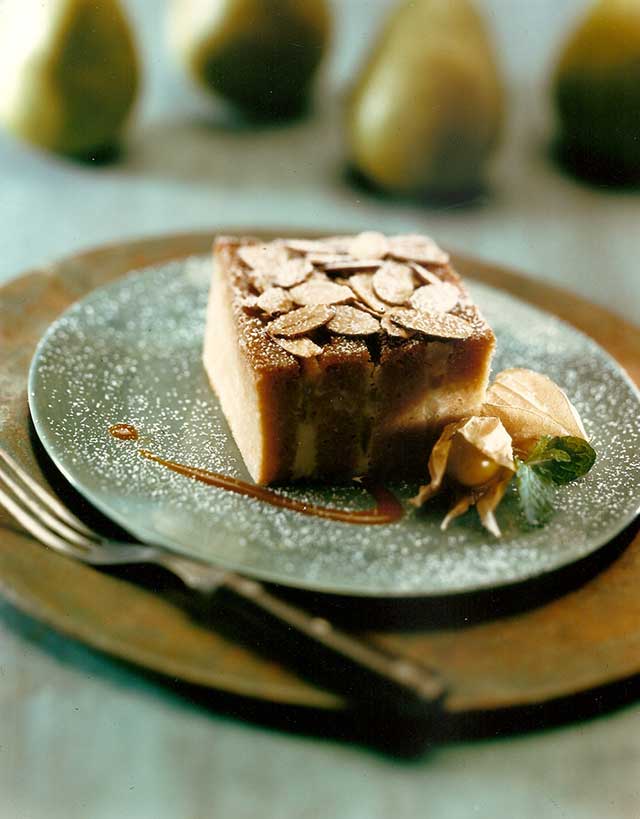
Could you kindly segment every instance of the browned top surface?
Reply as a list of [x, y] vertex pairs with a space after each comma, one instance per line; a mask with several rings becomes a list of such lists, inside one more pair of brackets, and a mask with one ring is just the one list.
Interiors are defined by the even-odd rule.
[[[249, 268], [238, 256], [238, 249], [259, 245], [263, 240], [250, 236], [219, 236], [214, 243], [214, 255], [219, 269], [231, 285], [233, 312], [241, 343], [254, 369], [261, 373], [292, 372], [300, 367], [299, 359], [282, 349], [267, 333], [265, 320], [247, 313], [242, 306], [245, 298], [255, 292], [249, 278]], [[321, 329], [319, 340], [324, 351], [317, 357], [320, 367], [338, 363], [342, 360], [357, 361], [384, 361], [387, 356], [397, 354], [399, 348], [411, 348], [429, 343], [429, 339], [419, 335], [407, 340], [389, 336], [385, 333], [373, 340], [347, 336], [332, 337]], [[472, 326], [474, 337], [493, 341], [493, 333], [477, 306], [472, 302], [462, 280], [451, 264], [435, 265], [431, 270], [439, 280], [454, 285], [461, 293], [460, 303], [450, 312], [462, 318]], [[447, 343], [457, 346], [464, 343], [450, 339]]]
[[[265, 333], [262, 322], [256, 317], [251, 316], [244, 312], [241, 305], [243, 297], [249, 293], [248, 281], [241, 263], [238, 259], [236, 252], [239, 243], [230, 237], [223, 240], [217, 240], [214, 247], [215, 259], [221, 274], [226, 275], [231, 286], [234, 317], [243, 348], [254, 369], [267, 372], [298, 371], [298, 362], [294, 357], [281, 348]], [[245, 239], [244, 242], [251, 242], [255, 240]]]
[[[524, 589], [438, 602], [389, 602], [381, 611], [360, 601], [347, 613], [344, 600], [337, 609], [328, 600], [301, 599], [321, 613], [347, 617], [359, 627], [378, 628], [373, 637], [436, 667], [450, 685], [445, 707], [452, 712], [505, 708], [523, 704], [537, 704], [640, 673], [640, 537], [636, 524], [594, 559]], [[32, 541], [5, 515], [0, 512], [0, 589], [19, 607], [60, 630], [105, 651], [176, 678], [259, 698], [326, 708], [344, 708], [343, 699], [303, 679], [272, 658], [236, 639], [214, 613], [206, 624], [191, 616], [179, 599], [66, 560]], [[0, 402], [4, 410], [0, 440], [35, 475], [43, 479], [30, 445], [26, 396], [26, 373], [36, 342], [46, 327], [71, 301], [137, 267], [210, 250], [211, 234], [202, 233], [129, 242], [85, 253], [31, 273], [0, 288]], [[640, 330], [585, 300], [491, 264], [456, 255], [455, 264], [462, 274], [504, 289], [571, 322], [603, 345], [640, 384]]]

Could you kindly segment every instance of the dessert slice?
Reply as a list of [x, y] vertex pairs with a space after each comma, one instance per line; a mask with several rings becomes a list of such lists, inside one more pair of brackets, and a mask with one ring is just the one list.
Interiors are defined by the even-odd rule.
[[370, 231], [357, 236], [331, 237], [322, 240], [280, 239], [266, 243], [257, 239], [221, 237], [214, 244], [214, 268], [205, 330], [204, 365], [252, 478], [262, 484], [307, 478], [339, 481], [367, 473], [394, 479], [423, 477], [430, 449], [445, 424], [477, 412], [483, 402], [495, 338], [449, 263], [449, 257], [429, 237], [414, 235], [388, 237]]

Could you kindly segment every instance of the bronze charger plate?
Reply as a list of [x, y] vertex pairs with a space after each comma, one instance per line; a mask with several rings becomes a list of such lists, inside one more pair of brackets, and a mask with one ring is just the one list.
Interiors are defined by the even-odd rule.
[[[604, 684], [638, 672], [640, 636], [636, 630], [640, 606], [635, 590], [640, 573], [640, 539], [633, 524], [611, 549], [608, 565], [597, 574], [585, 567], [576, 567], [559, 596], [553, 582], [531, 597], [535, 607], [519, 612], [489, 598], [452, 602], [446, 617], [441, 609], [413, 607], [401, 615], [402, 602], [377, 631], [369, 629], [371, 637], [436, 667], [451, 686], [444, 706], [453, 712], [533, 704]], [[70, 635], [127, 660], [179, 679], [244, 695], [291, 704], [337, 709], [345, 707], [346, 701], [229, 638], [224, 629], [216, 630], [215, 616], [203, 625], [167, 595], [154, 594], [143, 586], [72, 563], [52, 553], [22, 534], [10, 520], [0, 516], [0, 587], [16, 605]], [[0, 418], [0, 439], [35, 475], [41, 471], [31, 449], [26, 393], [26, 375], [34, 347], [49, 323], [77, 298], [135, 268], [207, 251], [213, 234], [206, 233], [129, 242], [85, 253], [17, 279], [0, 290], [3, 347], [8, 353], [0, 364], [3, 414]], [[640, 377], [640, 331], [606, 312], [568, 294], [497, 267], [457, 256], [454, 260], [462, 274], [506, 290], [565, 319], [594, 338], [625, 367], [637, 384]], [[364, 607], [358, 626], [364, 629], [370, 614]], [[471, 616], [451, 615], [466, 610]], [[576, 588], [576, 578], [587, 580]]]

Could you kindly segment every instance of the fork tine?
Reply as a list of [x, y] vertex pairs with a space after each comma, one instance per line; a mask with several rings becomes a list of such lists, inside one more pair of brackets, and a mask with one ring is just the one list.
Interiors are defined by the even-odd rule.
[[31, 514], [57, 535], [86, 550], [95, 545], [95, 541], [78, 532], [50, 513], [37, 498], [31, 497], [0, 465], [0, 478], [11, 491], [17, 500], [21, 501]]
[[31, 514], [27, 512], [17, 503], [0, 487], [0, 504], [31, 534], [42, 543], [58, 552], [73, 557], [79, 557], [78, 553], [82, 548], [84, 557], [84, 547], [72, 545], [52, 532], [36, 520]]
[[77, 530], [77, 531], [90, 537], [95, 537], [94, 533], [51, 494], [39, 484], [21, 467], [17, 463], [6, 451], [0, 448], [0, 456], [16, 475], [48, 508], [68, 525]]

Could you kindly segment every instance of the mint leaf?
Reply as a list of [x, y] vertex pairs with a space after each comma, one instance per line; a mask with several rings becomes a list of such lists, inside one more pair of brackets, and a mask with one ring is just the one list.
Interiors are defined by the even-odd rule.
[[527, 521], [532, 526], [540, 526], [547, 522], [553, 514], [553, 499], [555, 486], [568, 483], [581, 477], [589, 471], [595, 462], [596, 454], [590, 444], [581, 438], [570, 436], [562, 436], [554, 437], [545, 434], [537, 442], [526, 461], [516, 460], [516, 485], [522, 510]]
[[554, 486], [550, 480], [537, 472], [535, 468], [524, 462], [517, 460], [516, 482], [521, 508], [528, 524], [532, 526], [540, 526], [546, 523], [552, 517], [553, 509]]
[[546, 460], [545, 453], [551, 441], [553, 441], [553, 437], [549, 435], [542, 435], [538, 440], [525, 462], [530, 465], [534, 465], [545, 460]]
[[577, 437], [569, 436], [554, 437], [548, 436], [542, 436], [527, 459], [526, 464], [535, 470], [539, 476], [547, 479], [558, 485], [566, 484], [583, 476], [590, 470], [596, 460], [596, 453], [587, 441]]

